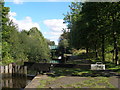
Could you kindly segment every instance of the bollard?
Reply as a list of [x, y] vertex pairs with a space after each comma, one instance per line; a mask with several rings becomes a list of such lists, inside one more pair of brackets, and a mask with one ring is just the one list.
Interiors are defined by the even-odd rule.
[[21, 76], [22, 76], [22, 72], [23, 68], [22, 66], [19, 71], [20, 75]]
[[20, 66], [17, 66], [17, 75], [20, 76]]
[[4, 72], [4, 66], [0, 66], [1, 68], [0, 67], [1, 71], [1, 74], [5, 73]]
[[5, 66], [5, 74], [8, 74], [8, 66]]
[[9, 64], [9, 75], [11, 78], [12, 74], [12, 64]]
[[23, 73], [26, 77], [27, 75], [27, 66], [24, 66], [24, 73]]

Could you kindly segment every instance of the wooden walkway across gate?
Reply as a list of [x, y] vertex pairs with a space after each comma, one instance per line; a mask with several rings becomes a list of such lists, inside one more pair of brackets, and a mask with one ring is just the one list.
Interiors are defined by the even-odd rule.
[[42, 63], [28, 62], [24, 62], [24, 66], [27, 66], [29, 70], [30, 69], [36, 70], [40, 71], [39, 70], [44, 71], [48, 70], [47, 71], [51, 70], [49, 69], [54, 67], [55, 69], [55, 67], [68, 68], [79, 68], [84, 70], [88, 70], [91, 69], [91, 64], [69, 64], [55, 63]]

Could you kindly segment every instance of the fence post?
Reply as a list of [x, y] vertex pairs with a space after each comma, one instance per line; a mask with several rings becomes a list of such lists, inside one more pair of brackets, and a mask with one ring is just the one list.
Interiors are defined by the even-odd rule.
[[4, 72], [4, 66], [0, 66], [1, 68], [0, 67], [1, 71], [1, 74], [5, 73]]
[[12, 74], [12, 64], [9, 64], [9, 73]]
[[5, 66], [5, 74], [8, 74], [8, 66], [9, 65]]
[[17, 70], [18, 72], [17, 68], [17, 64], [15, 67], [15, 77], [17, 74]]
[[22, 68], [21, 66], [19, 72], [20, 76], [22, 76]]
[[21, 73], [20, 75], [20, 69], [21, 69], [19, 65], [17, 69], [18, 69], [18, 72], [17, 72], [20, 77]]
[[11, 78], [12, 74], [12, 64], [9, 64], [9, 75]]
[[16, 66], [12, 66], [12, 73], [13, 77], [15, 74], [15, 70]]
[[6, 77], [8, 77], [8, 65], [7, 65], [5, 66], [4, 67], [5, 72], [4, 75]]
[[23, 73], [26, 77], [27, 75], [27, 66], [24, 66], [23, 71]]

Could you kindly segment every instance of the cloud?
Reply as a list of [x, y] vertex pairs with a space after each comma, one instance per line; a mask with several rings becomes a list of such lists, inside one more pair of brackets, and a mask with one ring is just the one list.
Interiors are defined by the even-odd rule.
[[9, 12], [9, 15], [12, 16], [16, 16], [18, 15], [14, 12]]
[[49, 32], [45, 32], [45, 34], [50, 35], [50, 38], [48, 39], [53, 40], [56, 42], [56, 45], [59, 38], [62, 33], [63, 28], [67, 28], [66, 24], [63, 24], [63, 19], [50, 19], [48, 20], [44, 20], [44, 24], [49, 28]]
[[51, 31], [60, 32], [64, 29], [62, 28], [67, 28], [65, 23], [64, 25], [63, 23], [63, 19], [52, 19], [48, 20], [44, 20], [44, 23]]
[[[48, 20], [44, 20], [43, 23], [48, 27], [49, 31], [47, 32], [43, 32], [44, 35], [48, 37], [47, 38], [53, 41], [55, 41], [56, 44], [58, 44], [58, 40], [60, 36], [62, 33], [63, 28], [67, 28], [66, 24], [63, 24], [63, 20], [61, 19], [50, 19]], [[25, 30], [29, 31], [32, 27], [37, 27], [40, 31], [40, 27], [38, 23], [37, 22], [33, 22], [32, 18], [28, 16], [24, 17], [25, 18], [21, 20], [17, 20], [15, 17], [18, 15], [14, 12], [9, 12], [9, 16], [10, 20], [12, 20], [16, 25], [17, 23], [19, 31]]]
[[16, 4], [22, 4], [24, 2], [21, 0], [13, 0], [13, 3]]
[[28, 16], [26, 17], [22, 20], [18, 20], [14, 17], [18, 15], [14, 12], [10, 12], [9, 14], [10, 20], [12, 20], [14, 23], [18, 25], [19, 32], [20, 31], [25, 30], [29, 31], [32, 27], [37, 27], [40, 31], [40, 27], [38, 23], [32, 21], [32, 18]]

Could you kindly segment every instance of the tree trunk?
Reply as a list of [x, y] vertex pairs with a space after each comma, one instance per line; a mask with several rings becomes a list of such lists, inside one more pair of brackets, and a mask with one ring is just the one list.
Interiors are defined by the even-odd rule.
[[115, 31], [113, 35], [114, 43], [114, 49], [115, 59], [115, 63], [117, 66], [118, 58], [118, 50], [117, 43], [116, 34]]
[[86, 47], [86, 54], [88, 54], [89, 50], [88, 52], [88, 47]]
[[105, 62], [105, 38], [103, 34], [102, 37], [102, 61]]
[[115, 34], [117, 34], [115, 30], [116, 28], [115, 27], [115, 23], [114, 22], [118, 19], [116, 17], [112, 17], [113, 21], [112, 26], [113, 31], [113, 35], [114, 47], [114, 51], [115, 59], [114, 57], [115, 61], [114, 59], [116, 66], [118, 63], [117, 64], [118, 61], [118, 52], [117, 39], [117, 35]]
[[118, 62], [117, 64], [118, 60], [118, 48], [116, 46], [115, 55], [115, 63], [117, 66]]
[[86, 47], [86, 58], [88, 58], [88, 54], [89, 50], [88, 52], [88, 47]]
[[113, 58], [112, 56], [113, 60], [112, 58], [113, 62], [114, 63], [115, 63], [115, 59], [114, 56], [115, 58], [114, 49], [113, 52], [112, 51], [113, 54]]
[[97, 49], [97, 45], [95, 43], [95, 51], [96, 61], [98, 58], [98, 54]]

